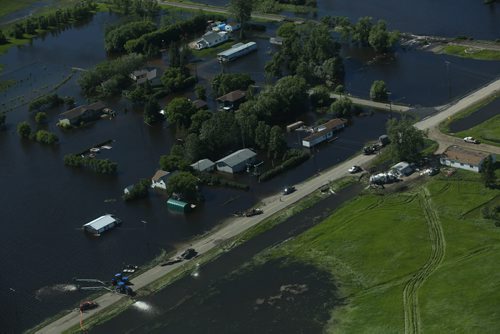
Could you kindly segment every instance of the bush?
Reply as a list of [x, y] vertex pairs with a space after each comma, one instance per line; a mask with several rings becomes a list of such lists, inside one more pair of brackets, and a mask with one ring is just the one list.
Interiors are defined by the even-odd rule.
[[22, 122], [17, 125], [17, 132], [21, 138], [29, 138], [31, 134], [32, 131], [30, 125], [26, 122]]
[[29, 105], [29, 111], [37, 110], [41, 110], [47, 108], [52, 108], [60, 105], [64, 103], [66, 101], [62, 98], [61, 98], [56, 94], [52, 94], [50, 95], [46, 95], [38, 98], [32, 101]]
[[309, 159], [310, 153], [306, 151], [300, 150], [290, 150], [285, 156], [286, 160], [281, 164], [272, 169], [265, 172], [259, 177], [259, 182], [267, 181], [268, 180], [286, 171], [299, 165]]
[[144, 198], [148, 196], [148, 189], [151, 182], [151, 181], [147, 179], [143, 179], [138, 182], [138, 183], [134, 184], [132, 188], [128, 194], [124, 194], [123, 196], [123, 200], [128, 201], [136, 199]]
[[63, 159], [66, 166], [75, 167], [77, 168], [86, 167], [92, 170], [97, 173], [106, 174], [111, 174], [116, 173], [118, 166], [116, 162], [111, 161], [108, 159], [98, 159], [76, 155], [74, 154], [65, 155]]
[[38, 130], [35, 135], [35, 140], [40, 143], [50, 145], [52, 145], [58, 142], [58, 138], [55, 134], [45, 130]]
[[38, 124], [46, 123], [47, 121], [47, 114], [44, 112], [37, 112], [35, 116], [35, 122]]

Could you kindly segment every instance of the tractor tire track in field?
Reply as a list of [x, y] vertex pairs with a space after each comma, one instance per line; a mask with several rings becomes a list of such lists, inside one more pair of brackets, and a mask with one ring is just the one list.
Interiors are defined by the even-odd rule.
[[416, 334], [420, 333], [420, 318], [418, 300], [418, 290], [426, 280], [439, 266], [444, 258], [446, 246], [443, 230], [438, 216], [436, 212], [432, 207], [430, 195], [428, 190], [425, 186], [420, 193], [421, 204], [423, 212], [429, 228], [430, 239], [432, 243], [431, 248], [431, 253], [427, 261], [405, 284], [403, 292], [403, 299], [405, 330], [405, 334]]

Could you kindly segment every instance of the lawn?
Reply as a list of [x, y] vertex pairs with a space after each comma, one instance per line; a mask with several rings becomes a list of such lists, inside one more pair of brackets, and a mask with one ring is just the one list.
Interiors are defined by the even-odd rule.
[[[307, 263], [329, 273], [339, 286], [345, 305], [334, 310], [324, 331], [334, 333], [400, 333], [405, 331], [405, 309], [416, 310], [416, 322], [422, 333], [494, 333], [500, 326], [500, 318], [495, 314], [500, 298], [500, 271], [496, 270], [500, 259], [500, 228], [495, 227], [494, 221], [481, 218], [481, 206], [497, 202], [500, 196], [497, 191], [484, 188], [479, 175], [474, 173], [458, 171], [449, 178], [439, 175], [407, 192], [385, 195], [363, 194], [338, 210], [328, 219], [297, 237], [258, 255], [252, 262], [257, 265], [271, 259], [281, 258], [291, 263]], [[413, 296], [417, 306], [403, 301], [404, 290], [418, 277]], [[442, 233], [441, 247], [437, 241], [431, 215]], [[432, 259], [438, 253], [437, 248], [441, 251], [439, 259], [432, 263]]]
[[466, 136], [471, 136], [480, 140], [481, 142], [498, 146], [500, 146], [500, 114], [487, 121], [477, 125], [467, 130], [453, 134], [456, 136], [462, 138]]
[[482, 60], [492, 60], [496, 61], [500, 60], [500, 51], [472, 48], [464, 46], [458, 45], [448, 45], [442, 48], [442, 52], [446, 54], [460, 57], [467, 58]]

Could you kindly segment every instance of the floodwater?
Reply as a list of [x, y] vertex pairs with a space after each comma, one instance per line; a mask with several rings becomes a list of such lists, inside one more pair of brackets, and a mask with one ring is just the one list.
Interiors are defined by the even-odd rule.
[[[250, 191], [203, 187], [206, 202], [194, 213], [186, 216], [173, 213], [166, 208], [164, 193], [154, 193], [147, 199], [128, 204], [120, 200], [123, 188], [141, 178], [150, 178], [158, 167], [159, 155], [168, 153], [176, 138], [164, 124], [152, 127], [143, 124], [141, 112], [133, 111], [122, 101], [105, 101], [119, 113], [115, 119], [99, 121], [87, 128], [63, 132], [55, 126], [58, 111], [49, 112], [49, 125], [43, 126], [57, 133], [61, 142], [57, 147], [47, 147], [20, 139], [15, 132], [15, 124], [26, 119], [35, 127], [26, 105], [33, 97], [45, 94], [64, 79], [70, 80], [57, 89], [57, 94], [73, 96], [80, 103], [87, 103], [80, 94], [77, 82], [80, 71], [104, 60], [103, 32], [106, 25], [117, 21], [117, 17], [101, 12], [88, 24], [36, 39], [29, 45], [11, 49], [0, 57], [0, 63], [5, 65], [0, 80], [16, 80], [14, 86], [0, 94], [0, 110], [9, 110], [6, 130], [0, 133], [1, 171], [0, 218], [4, 232], [0, 237], [0, 299], [0, 322], [6, 332], [20, 332], [58, 311], [72, 307], [86, 295], [76, 291], [61, 292], [53, 286], [72, 283], [73, 277], [96, 278], [107, 281], [125, 263], [144, 264], [162, 251], [170, 251], [178, 244], [210, 230], [235, 211], [247, 209], [269, 194], [279, 191], [283, 186], [300, 182], [314, 174], [359, 152], [365, 143], [383, 133], [389, 114], [378, 112], [366, 117], [356, 117], [351, 125], [340, 133], [337, 140], [314, 151], [312, 160], [264, 184], [258, 184], [255, 177], [245, 174], [236, 178], [251, 185]], [[393, 65], [382, 64], [366, 65], [361, 54], [348, 50], [346, 86], [356, 95], [368, 94], [371, 78], [385, 78], [392, 93], [392, 100], [425, 105], [429, 100], [431, 105], [448, 101], [448, 96], [437, 85], [443, 81], [443, 58], [420, 51], [399, 52]], [[113, 140], [113, 148], [99, 154], [118, 162], [120, 171], [114, 176], [97, 175], [88, 171], [66, 168], [61, 160], [65, 154], [78, 152], [108, 140]], [[497, 63], [455, 59], [447, 72], [453, 76], [452, 96], [458, 96], [489, 80], [500, 71]], [[266, 38], [258, 38], [259, 51], [228, 65], [224, 71], [249, 72], [258, 83], [264, 83], [263, 66], [271, 50]], [[89, 238], [82, 233], [81, 225], [105, 213], [114, 213], [124, 221], [123, 225], [99, 238]], [[199, 63], [198, 70], [201, 82], [205, 82], [221, 70], [215, 61]], [[269, 25], [269, 33], [274, 34], [275, 25]], [[300, 137], [290, 142], [298, 144]]]
[[242, 259], [248, 259], [259, 252], [305, 231], [323, 220], [345, 202], [355, 197], [361, 188], [358, 184], [347, 188], [334, 195], [328, 196], [316, 204], [269, 230], [257, 236], [197, 270], [198, 275], [187, 276], [155, 294], [140, 301], [149, 307], [149, 311], [133, 307], [91, 331], [95, 333], [199, 333], [202, 327], [204, 333], [254, 333], [258, 331], [278, 333], [321, 333], [322, 328], [329, 318], [331, 309], [343, 302], [337, 295], [337, 288], [329, 275], [312, 266], [295, 263], [285, 263], [281, 260], [275, 260], [248, 268], [242, 266]]
[[[344, 16], [349, 17], [351, 21], [356, 21], [359, 17], [370, 16], [377, 20], [382, 19], [386, 21], [391, 29], [418, 34], [449, 37], [468, 36], [477, 39], [494, 40], [500, 38], [500, 7], [498, 2], [490, 5], [485, 5], [482, 1], [460, 0], [423, 0], [419, 1], [403, 0], [380, 0], [376, 1], [368, 0], [361, 1], [343, 0], [317, 0], [317, 17], [329, 16]], [[229, 0], [203, 0], [198, 2], [214, 5], [223, 6], [228, 4]]]
[[449, 125], [450, 132], [460, 132], [471, 128], [486, 121], [495, 116], [500, 115], [500, 98], [497, 99], [483, 107], [471, 114], [463, 118], [457, 120], [453, 122]]

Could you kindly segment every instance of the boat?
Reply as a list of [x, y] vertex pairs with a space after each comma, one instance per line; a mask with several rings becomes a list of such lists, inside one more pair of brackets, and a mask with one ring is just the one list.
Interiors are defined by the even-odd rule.
[[97, 153], [101, 150], [98, 148], [91, 148], [89, 151], [93, 153]]
[[263, 213], [263, 210], [261, 209], [250, 209], [245, 212], [245, 216], [247, 217], [251, 217], [257, 215], [259, 215]]

